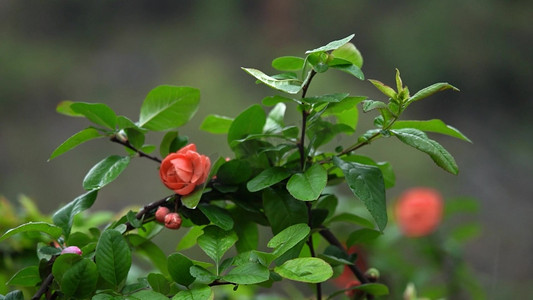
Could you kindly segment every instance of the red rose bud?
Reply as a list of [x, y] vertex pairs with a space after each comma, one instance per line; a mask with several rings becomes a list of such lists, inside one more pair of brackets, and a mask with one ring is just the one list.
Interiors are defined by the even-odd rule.
[[182, 220], [178, 213], [170, 213], [166, 215], [164, 219], [165, 227], [171, 229], [179, 229], [181, 225], [182, 221]]
[[400, 229], [406, 237], [418, 237], [425, 236], [433, 232], [438, 226], [442, 218], [443, 210], [443, 201], [439, 192], [433, 189], [427, 188], [412, 188], [403, 193], [396, 204], [395, 209], [395, 215]]
[[76, 254], [81, 256], [82, 254], [82, 252], [80, 248], [76, 246], [71, 246], [64, 248], [61, 252], [61, 254], [72, 253], [72, 254]]
[[175, 192], [175, 193], [183, 196], [189, 194], [194, 190], [196, 186], [203, 184], [206, 180], [211, 166], [210, 160], [207, 156], [197, 153], [195, 144], [189, 144], [176, 152], [168, 155], [162, 162], [160, 168], [160, 177], [164, 185]]
[[171, 211], [166, 207], [160, 206], [157, 210], [155, 214], [155, 218], [158, 222], [163, 223], [165, 222], [165, 219], [166, 215]]

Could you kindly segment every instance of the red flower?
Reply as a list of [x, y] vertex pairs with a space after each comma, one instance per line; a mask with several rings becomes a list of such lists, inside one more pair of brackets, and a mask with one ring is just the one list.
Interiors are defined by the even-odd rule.
[[437, 227], [442, 219], [443, 209], [443, 201], [439, 192], [433, 189], [427, 188], [413, 188], [404, 192], [400, 197], [395, 207], [395, 215], [400, 229], [406, 237], [419, 237], [427, 235], [433, 232]]
[[193, 191], [195, 187], [204, 183], [208, 175], [211, 165], [210, 160], [207, 156], [197, 153], [195, 144], [189, 144], [176, 152], [168, 155], [162, 162], [160, 168], [160, 177], [163, 183], [177, 194], [182, 195], [188, 195]]

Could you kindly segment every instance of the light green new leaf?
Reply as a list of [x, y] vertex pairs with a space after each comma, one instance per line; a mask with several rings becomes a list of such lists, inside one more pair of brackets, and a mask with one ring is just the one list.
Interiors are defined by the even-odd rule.
[[56, 107], [56, 112], [57, 112], [64, 115], [72, 117], [84, 117], [84, 115], [80, 113], [74, 112], [70, 106], [70, 105], [74, 103], [76, 103], [72, 101], [66, 100], [65, 101], [61, 101]]
[[389, 107], [387, 105], [387, 104], [381, 101], [369, 100], [364, 100], [362, 103], [364, 113], [375, 109], [380, 109]]
[[183, 125], [187, 123], [197, 111], [200, 97], [200, 93], [198, 89], [187, 87], [182, 87], [166, 85], [162, 85], [151, 90], [142, 104], [140, 112], [139, 126], [148, 129], [156, 131], [163, 131], [172, 129]]
[[73, 222], [75, 215], [91, 207], [96, 199], [98, 190], [93, 190], [79, 196], [68, 204], [64, 206], [53, 215], [52, 219], [54, 224], [62, 228], [64, 234], [66, 239], [68, 238]]
[[185, 250], [190, 248], [196, 245], [197, 238], [201, 235], [203, 234], [203, 227], [201, 226], [192, 226], [194, 227], [190, 227], [189, 231], [181, 238], [177, 246], [176, 250], [179, 251]]
[[240, 265], [231, 270], [228, 274], [222, 277], [224, 280], [238, 284], [255, 284], [269, 280], [270, 276], [270, 272], [268, 268], [258, 263], [253, 262], [249, 262], [242, 265]]
[[217, 268], [223, 256], [233, 245], [237, 241], [238, 237], [234, 231], [226, 231], [216, 226], [211, 225], [204, 228], [204, 234], [197, 238], [197, 242], [199, 246], [209, 257], [215, 261]]
[[351, 190], [356, 197], [361, 200], [376, 222], [381, 232], [385, 227], [387, 223], [387, 216], [385, 190], [385, 185], [382, 173], [378, 167], [352, 162], [347, 162], [337, 157], [334, 157], [333, 161], [337, 167], [341, 169]]
[[423, 99], [432, 95], [438, 92], [443, 91], [449, 89], [451, 89], [455, 91], [459, 91], [460, 90], [453, 86], [448, 83], [436, 83], [434, 84], [429, 86], [419, 91], [409, 98], [407, 99], [406, 104], [409, 104], [415, 101], [417, 101]]
[[200, 205], [199, 208], [210, 221], [215, 225], [226, 231], [232, 229], [234, 225], [234, 221], [226, 210], [217, 206], [213, 205]]
[[344, 99], [350, 95], [347, 93], [337, 93], [335, 94], [331, 94], [319, 96], [309, 97], [303, 98], [302, 101], [308, 103], [312, 104], [329, 103], [336, 103], [340, 102]]
[[256, 192], [273, 185], [289, 177], [291, 173], [286, 169], [282, 167], [273, 167], [264, 170], [259, 174], [247, 183], [247, 187], [250, 192]]
[[277, 79], [273, 77], [267, 75], [261, 71], [256, 69], [250, 68], [241, 68], [245, 71], [263, 83], [272, 88], [291, 94], [296, 94], [301, 90], [302, 86], [302, 81], [295, 79]]
[[428, 154], [437, 165], [447, 171], [455, 175], [458, 175], [458, 167], [452, 155], [443, 147], [435, 141], [428, 138], [425, 133], [417, 129], [410, 128], [401, 129], [391, 130], [391, 131], [400, 141], [425, 153]]
[[11, 229], [7, 231], [0, 237], [0, 242], [16, 234], [23, 232], [35, 231], [40, 232], [46, 233], [54, 239], [60, 238], [62, 232], [62, 228], [45, 222], [30, 222], [21, 225], [17, 227]]
[[442, 121], [438, 119], [431, 119], [433, 120], [419, 121], [397, 121], [392, 125], [391, 129], [414, 128], [423, 131], [433, 132], [443, 134], [464, 140], [471, 143], [472, 141], [455, 128], [451, 126], [447, 125]]
[[267, 247], [274, 248], [272, 253], [276, 258], [284, 254], [303, 240], [309, 235], [310, 229], [308, 225], [303, 223], [299, 223], [288, 227], [283, 230], [277, 234], [268, 242]]
[[[352, 64], [333, 64], [329, 67], [348, 73], [360, 80], [364, 80], [366, 78], [365, 77], [362, 71], [358, 66]], [[338, 60], [336, 62], [337, 63], [340, 61]], [[335, 59], [334, 58], [334, 63], [335, 63]]]
[[41, 279], [39, 274], [39, 270], [38, 266], [30, 266], [20, 270], [14, 275], [9, 280], [6, 284], [7, 285], [14, 285], [31, 287], [36, 285], [37, 283], [41, 282]]
[[287, 261], [280, 266], [275, 267], [274, 271], [283, 277], [295, 281], [311, 283], [317, 283], [326, 281], [333, 275], [333, 271], [330, 265], [320, 258], [310, 257], [306, 257], [302, 258], [296, 258]]
[[350, 40], [356, 35], [352, 34], [351, 35], [345, 38], [338, 40], [333, 41], [324, 46], [311, 50], [306, 51], [305, 53], [308, 54], [317, 52], [334, 50], [344, 45], [350, 41]]
[[84, 189], [88, 190], [99, 189], [116, 179], [125, 169], [129, 165], [130, 161], [130, 156], [123, 156], [113, 155], [107, 157], [92, 167], [90, 171], [86, 175], [83, 181], [83, 185]]
[[197, 286], [189, 290], [186, 290], [178, 292], [172, 299], [173, 300], [212, 300], [214, 299], [214, 295], [210, 287], [208, 286]]
[[369, 79], [370, 82], [379, 90], [385, 95], [390, 98], [394, 99], [396, 97], [397, 93], [390, 87], [381, 82], [381, 81]]
[[132, 263], [131, 256], [131, 251], [128, 244], [123, 236], [119, 231], [112, 229], [108, 229], [102, 233], [96, 247], [95, 256], [98, 272], [102, 278], [111, 284], [115, 287], [119, 286], [126, 278]]
[[194, 282], [195, 278], [191, 275], [189, 270], [192, 265], [193, 267], [193, 262], [187, 257], [179, 253], [174, 253], [169, 255], [167, 260], [168, 270], [171, 277], [174, 281], [182, 285], [187, 286]]
[[110, 129], [115, 129], [117, 122], [117, 117], [114, 111], [108, 106], [104, 104], [100, 103], [91, 103], [79, 102], [75, 102], [70, 105], [71, 110], [76, 113], [84, 115], [88, 119], [92, 122], [98, 125], [106, 127]]
[[228, 117], [211, 114], [206, 117], [200, 126], [200, 129], [207, 132], [215, 134], [227, 134], [231, 125], [233, 121], [233, 119]]
[[104, 135], [100, 134], [96, 129], [89, 127], [75, 134], [69, 138], [59, 146], [55, 149], [48, 160], [49, 161], [58, 156], [70, 150], [83, 143], [93, 139], [98, 138], [104, 137]]
[[272, 63], [272, 67], [278, 70], [283, 71], [295, 71], [300, 70], [303, 68], [304, 64], [304, 59], [300, 57], [290, 56], [282, 56], [284, 57], [279, 57], [273, 60]]
[[344, 60], [348, 61], [359, 68], [361, 68], [363, 64], [363, 58], [361, 54], [358, 49], [357, 49], [353, 43], [347, 43], [334, 50], [331, 54], [336, 58], [344, 59]]
[[287, 184], [287, 189], [291, 195], [295, 198], [299, 200], [306, 201], [312, 201], [318, 199], [318, 198], [327, 184], [327, 172], [320, 164], [315, 164], [303, 173], [299, 173], [292, 175]]
[[242, 139], [249, 135], [254, 134], [261, 134], [264, 126], [266, 122], [266, 115], [263, 109], [260, 105], [252, 105], [236, 117], [232, 123], [229, 129], [227, 138], [229, 146], [234, 141]]

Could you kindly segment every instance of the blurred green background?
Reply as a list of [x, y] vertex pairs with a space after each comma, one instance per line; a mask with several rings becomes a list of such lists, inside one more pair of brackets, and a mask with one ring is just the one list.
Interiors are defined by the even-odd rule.
[[[273, 74], [270, 63], [273, 58], [284, 55], [303, 56], [305, 51], [355, 33], [354, 43], [363, 54], [365, 76], [394, 85], [395, 67], [401, 70], [403, 80], [413, 92], [435, 82], [446, 81], [461, 89], [460, 93], [444, 92], [411, 107], [407, 117], [422, 119], [438, 118], [458, 128], [475, 142], [470, 144], [440, 136], [436, 137], [456, 158], [461, 170], [456, 177], [441, 171], [427, 157], [392, 140], [382, 140], [364, 149], [364, 153], [393, 164], [398, 179], [397, 186], [387, 193], [392, 200], [405, 188], [419, 185], [439, 188], [447, 198], [462, 195], [476, 197], [481, 201], [483, 233], [468, 245], [466, 257], [492, 299], [506, 299], [505, 295], [526, 295], [533, 293], [533, 235], [533, 186], [530, 182], [533, 174], [533, 128], [526, 114], [533, 112], [532, 93], [533, 1], [460, 1], [292, 1], [284, 0], [262, 1], [229, 0], [223, 1], [31, 1], [2, 0], [0, 7], [0, 194], [14, 203], [21, 192], [36, 200], [44, 212], [50, 212], [84, 192], [80, 183], [90, 167], [110, 153], [125, 153], [118, 145], [102, 140], [86, 144], [50, 162], [48, 156], [65, 139], [88, 125], [86, 120], [69, 118], [55, 113], [55, 105], [62, 100], [105, 102], [118, 113], [137, 121], [140, 106], [149, 90], [160, 84], [189, 85], [202, 90], [201, 106], [194, 120], [179, 131], [196, 143], [200, 151], [210, 155], [230, 155], [224, 136], [213, 136], [197, 129], [205, 115], [214, 113], [233, 117], [248, 106], [275, 92], [254, 82], [240, 67], [254, 67]], [[127, 205], [142, 205], [169, 194], [160, 182], [153, 161], [138, 159], [114, 183], [101, 191], [93, 210], [106, 209], [118, 211]], [[309, 93], [347, 92], [383, 100], [368, 81], [359, 81], [348, 75], [331, 72], [316, 79]], [[369, 125], [373, 116], [363, 116], [364, 121]]]

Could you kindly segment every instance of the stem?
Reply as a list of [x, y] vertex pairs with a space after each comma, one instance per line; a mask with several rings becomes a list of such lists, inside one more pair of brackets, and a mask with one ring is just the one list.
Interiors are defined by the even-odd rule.
[[113, 142], [115, 142], [124, 146], [134, 151], [141, 157], [145, 157], [159, 163], [163, 162], [161, 161], [162, 160], [154, 156], [149, 155], [143, 152], [136, 148], [130, 143], [126, 140], [122, 140], [116, 137], [116, 135], [113, 135], [110, 140]]
[[[37, 300], [41, 298], [41, 296], [47, 292], [54, 279], [54, 277], [52, 273], [50, 273], [43, 281], [39, 289], [34, 295], [31, 299], [33, 300]], [[53, 264], [56, 258], [56, 256], [52, 257], [49, 263]]]
[[[302, 172], [305, 166], [305, 137], [306, 131], [307, 119], [309, 115], [309, 112], [303, 106], [302, 113], [302, 129], [301, 133], [300, 140], [298, 143], [298, 145], [300, 156], [300, 163], [302, 170]], [[301, 99], [305, 98], [306, 95], [309, 87], [312, 80], [316, 74], [317, 73], [313, 70], [312, 70], [308, 80], [302, 88], [302, 94]]]
[[[172, 197], [176, 197], [177, 196], [175, 193], [174, 195], [168, 196], [160, 200], [150, 203], [146, 205], [136, 214], [136, 218], [140, 220], [146, 214], [150, 211], [164, 204]], [[135, 229], [131, 224], [130, 222], [126, 222], [125, 225], [127, 226], [126, 231], [129, 231]]]

